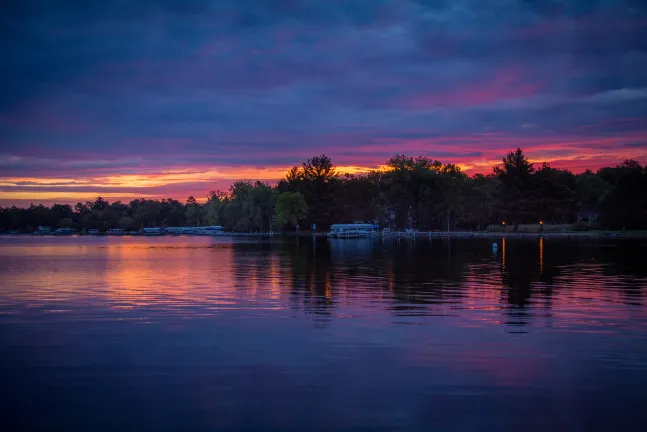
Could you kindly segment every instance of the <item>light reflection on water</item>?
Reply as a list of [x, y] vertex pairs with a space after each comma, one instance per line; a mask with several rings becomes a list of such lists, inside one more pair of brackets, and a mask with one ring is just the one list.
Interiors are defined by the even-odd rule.
[[0, 238], [0, 333], [2, 396], [6, 418], [19, 429], [56, 425], [64, 430], [197, 428], [334, 428], [371, 427], [456, 430], [635, 430], [647, 420], [644, 404], [647, 386], [647, 269], [643, 264], [647, 243], [639, 241], [498, 240], [494, 251], [489, 240], [336, 240], [300, 238], [264, 241], [218, 238], [4, 238]]

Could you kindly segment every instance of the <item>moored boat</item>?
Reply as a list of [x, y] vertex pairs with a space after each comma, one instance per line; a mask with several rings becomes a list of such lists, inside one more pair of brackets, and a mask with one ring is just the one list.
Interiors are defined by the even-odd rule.
[[376, 234], [376, 228], [373, 224], [357, 223], [351, 224], [335, 224], [331, 225], [331, 230], [328, 235], [329, 237], [334, 238], [359, 238], [368, 237], [372, 235]]

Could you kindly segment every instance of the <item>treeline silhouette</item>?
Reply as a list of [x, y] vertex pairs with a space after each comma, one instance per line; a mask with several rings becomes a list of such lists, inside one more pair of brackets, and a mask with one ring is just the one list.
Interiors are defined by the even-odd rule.
[[510, 225], [543, 223], [572, 224], [574, 229], [647, 229], [647, 169], [634, 160], [628, 160], [617, 166], [575, 174], [567, 170], [553, 168], [545, 163], [538, 167], [529, 162], [521, 148], [507, 154], [491, 174], [468, 176], [455, 164], [447, 164], [425, 157], [394, 156], [387, 163], [387, 168], [360, 175], [338, 174], [330, 158], [324, 155], [314, 157], [293, 168], [273, 187], [263, 182], [237, 181], [226, 191], [212, 191], [206, 203], [202, 204], [191, 197], [184, 203], [171, 198], [159, 200], [136, 199], [126, 204], [119, 201], [110, 203], [102, 198], [74, 205], [56, 204], [50, 207], [32, 204], [29, 208], [0, 207], [0, 229], [32, 232], [39, 226], [58, 228], [74, 228], [79, 230], [120, 228], [136, 231], [144, 227], [171, 226], [221, 225], [227, 230], [245, 232], [252, 231], [295, 230], [298, 226], [309, 229], [314, 223], [318, 231], [327, 229], [331, 223], [370, 222], [397, 229], [414, 228], [424, 230], [485, 229], [505, 223]]

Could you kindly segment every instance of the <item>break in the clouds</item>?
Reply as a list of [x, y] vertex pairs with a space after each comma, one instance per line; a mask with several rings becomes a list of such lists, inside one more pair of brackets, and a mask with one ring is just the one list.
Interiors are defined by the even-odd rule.
[[1, 4], [0, 23], [4, 48], [0, 72], [0, 201], [73, 201], [101, 194], [114, 197], [206, 195], [209, 189], [221, 188], [240, 178], [275, 180], [287, 168], [315, 154], [326, 153], [347, 172], [378, 166], [395, 153], [430, 156], [475, 171], [487, 171], [507, 150], [522, 145], [532, 159], [578, 170], [616, 163], [625, 158], [647, 160], [647, 71], [647, 6], [642, 0], [391, 0], [107, 0], [100, 2], [9, 0]]

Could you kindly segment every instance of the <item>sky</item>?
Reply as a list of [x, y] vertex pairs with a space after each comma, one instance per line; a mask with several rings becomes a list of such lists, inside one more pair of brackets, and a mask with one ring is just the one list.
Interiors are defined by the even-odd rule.
[[395, 154], [424, 156], [459, 165], [469, 173], [489, 172], [508, 150], [521, 146], [532, 161], [577, 171], [618, 163], [629, 157], [647, 164], [647, 3], [642, 0], [147, 0], [111, 0], [80, 2], [73, 0], [4, 0], [0, 8], [0, 30], [3, 42], [0, 89], [0, 205], [87, 201], [100, 195], [111, 201], [139, 198], [206, 198], [210, 190], [227, 188], [233, 181], [245, 179], [275, 182], [292, 166], [323, 152], [344, 172], [361, 172], [379, 167]]

